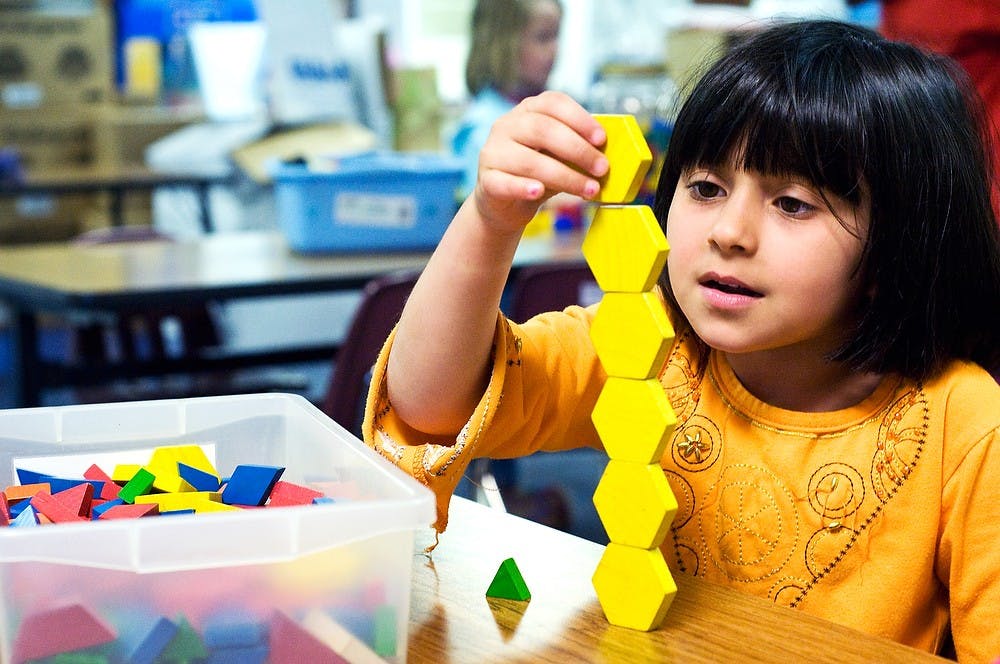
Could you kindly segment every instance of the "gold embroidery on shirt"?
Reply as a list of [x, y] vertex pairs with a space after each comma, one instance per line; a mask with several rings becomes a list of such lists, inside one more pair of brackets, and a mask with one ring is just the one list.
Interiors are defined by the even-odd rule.
[[[710, 577], [719, 574], [732, 581], [745, 584], [768, 583], [751, 591], [770, 598], [775, 603], [792, 607], [799, 605], [814, 587], [830, 577], [862, 537], [870, 537], [870, 528], [916, 467], [928, 433], [928, 405], [921, 388], [910, 389], [861, 422], [827, 433], [782, 430], [756, 420], [728, 401], [709, 365], [701, 370], [675, 348], [661, 379], [679, 419], [670, 448], [673, 469], [664, 469], [678, 500], [678, 513], [664, 548], [672, 567], [689, 574]], [[768, 468], [751, 464], [726, 464], [723, 455], [726, 442], [716, 424], [696, 413], [700, 381], [705, 373], [728, 413], [761, 430], [822, 443], [855, 434], [860, 441], [871, 430], [871, 446], [866, 450], [832, 450], [817, 469], [803, 477], [805, 487], [788, 486]], [[717, 477], [706, 488], [703, 474], [710, 459]], [[858, 559], [846, 572], [863, 563]]]

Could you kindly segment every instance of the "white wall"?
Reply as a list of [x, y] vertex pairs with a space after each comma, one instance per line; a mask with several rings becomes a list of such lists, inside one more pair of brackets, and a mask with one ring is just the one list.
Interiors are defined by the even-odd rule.
[[[644, 61], [663, 60], [667, 27], [690, 21], [713, 21], [735, 16], [737, 21], [765, 18], [773, 15], [847, 17], [845, 0], [754, 0], [748, 8], [726, 9], [709, 5], [696, 5], [690, 0], [562, 0], [565, 12], [558, 59], [551, 80], [551, 87], [565, 91], [581, 99], [585, 97], [598, 67], [609, 60]], [[432, 66], [437, 69], [440, 96], [447, 103], [456, 103], [465, 99], [464, 69], [468, 48], [468, 28], [474, 0], [356, 0], [359, 15], [381, 18], [388, 30], [391, 62], [398, 66]]]

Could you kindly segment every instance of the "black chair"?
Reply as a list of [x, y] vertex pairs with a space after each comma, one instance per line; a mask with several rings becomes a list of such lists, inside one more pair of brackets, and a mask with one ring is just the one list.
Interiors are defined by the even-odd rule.
[[386, 339], [398, 320], [404, 305], [417, 280], [419, 270], [397, 272], [373, 279], [363, 288], [361, 300], [335, 358], [335, 363], [321, 408], [331, 418], [356, 435], [360, 435], [365, 403], [372, 367]]
[[523, 267], [515, 274], [510, 285], [511, 294], [508, 317], [517, 322], [523, 322], [536, 315], [548, 311], [558, 311], [575, 304], [588, 305], [598, 300], [600, 296], [593, 274], [584, 261], [542, 263]]

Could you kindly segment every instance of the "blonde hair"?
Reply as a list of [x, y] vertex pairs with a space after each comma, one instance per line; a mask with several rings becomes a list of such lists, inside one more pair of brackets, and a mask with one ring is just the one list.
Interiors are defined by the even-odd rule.
[[[466, 84], [470, 93], [475, 95], [485, 88], [492, 87], [502, 92], [515, 89], [519, 81], [519, 51], [523, 30], [527, 26], [534, 4], [539, 0], [477, 0], [473, 13], [470, 50], [466, 65]], [[560, 7], [561, 3], [555, 0]]]

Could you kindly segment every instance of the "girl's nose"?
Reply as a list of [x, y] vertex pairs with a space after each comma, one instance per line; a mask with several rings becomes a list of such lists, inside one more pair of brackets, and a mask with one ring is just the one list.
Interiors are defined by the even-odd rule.
[[744, 202], [740, 202], [733, 197], [719, 210], [709, 233], [709, 243], [715, 246], [724, 253], [736, 253], [749, 254], [754, 252], [757, 247], [757, 212]]

